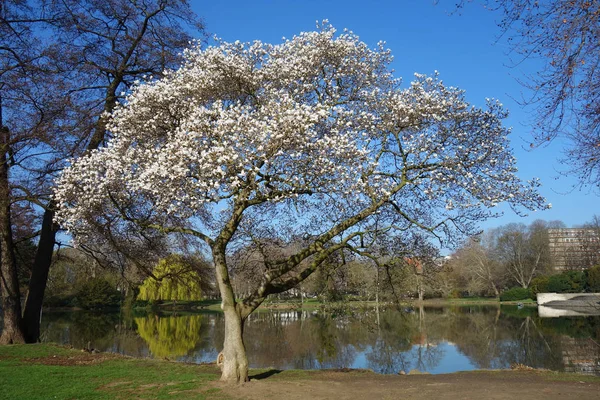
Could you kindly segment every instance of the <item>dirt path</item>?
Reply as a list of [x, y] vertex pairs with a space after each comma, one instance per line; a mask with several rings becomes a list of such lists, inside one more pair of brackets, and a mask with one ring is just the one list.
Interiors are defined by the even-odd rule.
[[225, 393], [234, 398], [254, 400], [273, 399], [291, 400], [318, 399], [333, 399], [337, 400], [354, 399], [366, 400], [379, 399], [450, 399], [454, 400], [461, 399], [544, 400], [560, 400], [575, 399], [579, 400], [600, 399], [600, 379], [534, 371], [500, 371], [461, 373], [442, 375], [386, 376], [369, 373], [326, 372], [312, 376], [296, 377], [274, 376], [259, 380], [254, 380], [238, 387], [221, 386]]

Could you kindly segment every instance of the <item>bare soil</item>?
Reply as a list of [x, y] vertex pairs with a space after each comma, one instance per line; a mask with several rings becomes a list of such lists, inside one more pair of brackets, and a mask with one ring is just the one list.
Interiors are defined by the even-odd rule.
[[82, 351], [81, 354], [78, 354], [66, 356], [58, 355], [43, 357], [32, 358], [28, 360], [29, 362], [47, 365], [73, 366], [80, 365], [87, 365], [101, 363], [108, 360], [113, 359], [123, 358], [123, 356], [109, 353], [102, 353], [96, 354]]
[[591, 377], [555, 373], [544, 371], [484, 371], [436, 375], [379, 375], [372, 373], [325, 371], [286, 377], [287, 373], [252, 380], [240, 386], [228, 386], [221, 383], [217, 384], [225, 393], [233, 398], [254, 400], [273, 399], [293, 400], [308, 399], [333, 399], [337, 400], [354, 399], [366, 400], [379, 399], [496, 399], [509, 400], [522, 399], [533, 400], [600, 399], [600, 379]]
[[[338, 400], [355, 399], [363, 400], [392, 399], [432, 400], [457, 399], [539, 400], [600, 399], [600, 377], [542, 371], [519, 365], [514, 365], [515, 370], [489, 371], [477, 371], [438, 375], [415, 374], [405, 375], [380, 375], [368, 370], [354, 370], [348, 369], [313, 371], [291, 370], [287, 371], [269, 370], [250, 370], [251, 381], [241, 385], [227, 385], [217, 381], [219, 374], [216, 365], [197, 366], [199, 372], [214, 376], [215, 381], [202, 383], [199, 388], [185, 391], [213, 399], [229, 398], [253, 400], [274, 399], [281, 400], [330, 399]], [[22, 357], [3, 355], [0, 360], [21, 359], [29, 363], [66, 366], [84, 366], [124, 357], [117, 354], [81, 352], [75, 351], [41, 357]], [[116, 393], [120, 387], [126, 393], [130, 382], [126, 377], [107, 384], [99, 389], [109, 389]], [[161, 385], [176, 385], [176, 383], [153, 382], [135, 386], [139, 393], [154, 390]]]

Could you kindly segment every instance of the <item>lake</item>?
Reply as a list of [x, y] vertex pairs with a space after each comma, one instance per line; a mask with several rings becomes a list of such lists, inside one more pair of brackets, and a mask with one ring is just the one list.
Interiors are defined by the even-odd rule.
[[[245, 342], [251, 367], [284, 369], [367, 368], [379, 373], [390, 374], [417, 369], [435, 374], [478, 369], [507, 369], [517, 365], [561, 371], [600, 375], [600, 317], [539, 318], [536, 308], [503, 306], [454, 306], [442, 307], [406, 308], [402, 310], [346, 309], [323, 311], [263, 311], [251, 315], [245, 326]], [[114, 352], [136, 357], [153, 357], [194, 363], [213, 362], [222, 348], [224, 321], [221, 313], [138, 314], [130, 312], [112, 313], [72, 312], [45, 312], [42, 319], [42, 341], [70, 344], [76, 348], [92, 347], [104, 352]]]

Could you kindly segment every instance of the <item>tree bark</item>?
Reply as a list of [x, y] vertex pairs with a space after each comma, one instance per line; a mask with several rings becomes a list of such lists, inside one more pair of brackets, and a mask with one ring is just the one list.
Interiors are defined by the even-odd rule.
[[0, 160], [0, 290], [2, 298], [3, 316], [4, 327], [0, 339], [0, 344], [12, 344], [25, 342], [25, 336], [23, 330], [23, 323], [21, 313], [21, 303], [13, 241], [10, 208], [9, 168], [7, 157], [10, 131], [5, 127], [1, 127]]
[[54, 247], [56, 235], [58, 228], [53, 222], [54, 214], [54, 202], [51, 201], [44, 213], [42, 223], [41, 233], [29, 283], [28, 292], [23, 317], [25, 332], [25, 339], [27, 343], [34, 343], [39, 341], [40, 333], [40, 321], [44, 296], [48, 278], [49, 271], [52, 261]]
[[212, 251], [216, 274], [217, 282], [221, 294], [222, 302], [221, 306], [224, 312], [225, 324], [225, 336], [223, 350], [218, 356], [217, 363], [222, 369], [221, 381], [237, 384], [248, 381], [248, 363], [245, 346], [243, 340], [243, 328], [245, 320], [245, 314], [243, 317], [241, 310], [242, 304], [236, 304], [235, 298], [228, 272], [225, 255], [225, 246], [221, 244], [215, 244]]
[[223, 350], [220, 355], [219, 360], [219, 364], [222, 370], [221, 381], [233, 383], [240, 383], [248, 381], [248, 363], [245, 346], [243, 340], [243, 328], [245, 320], [241, 317], [237, 307], [230, 307], [228, 306], [223, 308], [225, 320], [225, 336]]
[[498, 290], [496, 285], [495, 285], [492, 281], [491, 284], [495, 297], [498, 298], [500, 294]]

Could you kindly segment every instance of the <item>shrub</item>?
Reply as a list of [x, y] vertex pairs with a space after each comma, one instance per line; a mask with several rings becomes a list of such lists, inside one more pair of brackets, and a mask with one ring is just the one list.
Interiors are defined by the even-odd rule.
[[96, 308], [113, 307], [118, 306], [120, 302], [120, 292], [110, 284], [107, 280], [100, 278], [92, 278], [81, 286], [76, 296], [77, 304], [83, 308], [90, 309]]
[[563, 274], [554, 275], [549, 277], [548, 284], [547, 288], [548, 292], [552, 292], [561, 293], [568, 292], [570, 288], [570, 285], [567, 277]]
[[533, 279], [530, 284], [531, 298], [535, 300], [536, 298], [537, 293], [541, 293], [548, 292], [548, 287], [549, 277], [547, 276], [541, 276]]
[[514, 287], [503, 292], [500, 296], [500, 301], [515, 301], [529, 299], [531, 295], [530, 289], [526, 288], [518, 287]]
[[571, 289], [573, 293], [577, 293], [584, 292], [588, 291], [587, 275], [585, 271], [570, 271], [566, 273], [569, 277], [569, 280], [571, 284]]
[[567, 271], [560, 274], [549, 276], [547, 288], [548, 292], [565, 293], [574, 293], [585, 292], [587, 284], [585, 271]]
[[588, 290], [591, 292], [596, 293], [600, 293], [600, 265], [597, 265], [587, 270], [587, 278]]

